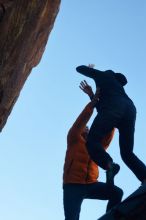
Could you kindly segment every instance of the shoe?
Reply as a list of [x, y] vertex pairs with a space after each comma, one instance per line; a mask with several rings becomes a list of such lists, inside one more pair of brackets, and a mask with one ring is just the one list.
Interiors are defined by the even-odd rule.
[[146, 179], [145, 179], [141, 182], [141, 186], [146, 186]]
[[114, 163], [112, 163], [110, 168], [106, 171], [106, 183], [109, 185], [114, 185], [114, 179], [115, 175], [119, 172], [120, 168], [120, 166], [118, 164]]

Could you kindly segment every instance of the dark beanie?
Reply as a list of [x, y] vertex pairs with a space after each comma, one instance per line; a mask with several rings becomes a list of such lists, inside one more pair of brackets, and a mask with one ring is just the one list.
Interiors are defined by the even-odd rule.
[[115, 78], [119, 81], [122, 86], [125, 86], [128, 82], [126, 78], [123, 74], [119, 73], [115, 73]]

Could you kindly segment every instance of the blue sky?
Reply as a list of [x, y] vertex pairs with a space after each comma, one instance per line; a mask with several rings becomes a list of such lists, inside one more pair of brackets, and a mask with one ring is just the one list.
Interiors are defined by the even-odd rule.
[[[78, 74], [75, 70], [76, 66], [84, 64], [94, 63], [96, 68], [103, 70], [110, 69], [115, 71], [122, 72], [127, 76], [129, 82], [126, 88], [127, 93], [133, 100], [137, 108], [137, 117], [134, 152], [139, 156], [142, 161], [146, 162], [145, 118], [146, 112], [145, 98], [146, 70], [146, 31], [145, 27], [146, 13], [146, 1], [126, 0], [121, 1], [111, 0], [92, 0], [88, 1], [78, 0], [71, 1], [63, 0], [54, 27], [52, 31], [44, 54], [40, 63], [32, 72], [24, 86], [4, 129], [1, 134], [0, 141], [0, 219], [5, 220], [53, 220], [64, 219], [62, 199], [62, 178], [64, 159], [66, 148], [66, 137], [68, 130], [78, 115], [89, 101], [88, 97], [80, 91], [79, 86], [80, 81], [85, 79], [95, 88], [94, 82]], [[116, 184], [124, 189], [124, 198], [140, 186], [140, 183], [133, 174], [124, 164], [121, 159], [119, 152], [118, 139], [118, 133], [117, 131], [115, 137], [108, 151], [116, 162], [120, 164], [121, 170], [116, 179]], [[80, 220], [96, 219], [104, 214], [107, 201], [97, 201], [85, 200], [82, 207]], [[99, 181], [105, 181], [105, 172], [101, 169]], [[95, 115], [94, 114], [89, 123], [90, 126]]]

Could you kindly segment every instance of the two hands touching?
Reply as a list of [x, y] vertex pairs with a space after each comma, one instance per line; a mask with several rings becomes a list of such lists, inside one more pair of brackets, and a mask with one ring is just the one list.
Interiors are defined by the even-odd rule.
[[91, 100], [94, 96], [94, 94], [92, 88], [86, 81], [85, 79], [83, 82], [82, 80], [79, 86], [80, 89], [90, 97]]
[[82, 80], [79, 86], [80, 89], [90, 97], [91, 101], [91, 103], [93, 106], [94, 107], [99, 100], [100, 93], [100, 89], [99, 86], [96, 90], [95, 95], [93, 92], [92, 88], [86, 81], [85, 79], [83, 82]]

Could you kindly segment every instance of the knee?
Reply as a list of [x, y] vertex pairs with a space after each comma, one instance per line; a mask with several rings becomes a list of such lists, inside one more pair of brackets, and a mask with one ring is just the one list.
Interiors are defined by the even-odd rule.
[[124, 194], [122, 189], [116, 186], [115, 186], [112, 193], [112, 197], [114, 197], [115, 198], [117, 202], [121, 202], [123, 195]]
[[118, 187], [117, 186], [116, 190], [115, 194], [116, 192], [116, 197], [117, 197], [119, 201], [121, 201], [124, 193], [122, 189]]

